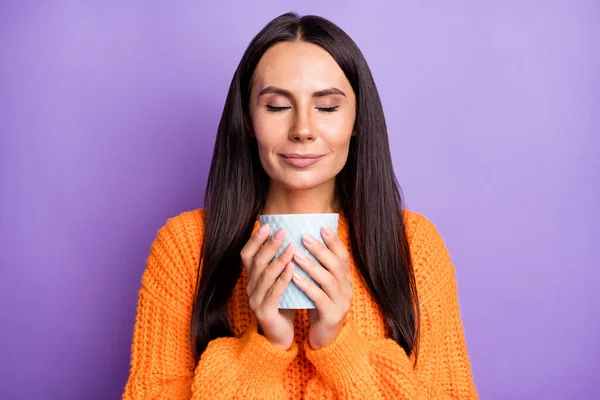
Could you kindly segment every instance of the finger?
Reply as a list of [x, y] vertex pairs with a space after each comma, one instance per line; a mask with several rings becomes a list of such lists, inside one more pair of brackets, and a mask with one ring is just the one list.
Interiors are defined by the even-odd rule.
[[255, 274], [254, 282], [249, 282], [248, 291], [254, 298], [258, 305], [262, 303], [267, 292], [278, 278], [287, 264], [291, 261], [295, 250], [293, 243], [290, 243], [280, 255], [277, 259], [270, 263], [263, 271], [260, 275]]
[[[334, 275], [342, 287], [342, 288], [346, 287], [351, 290], [352, 286], [352, 275], [350, 265], [350, 255], [348, 250], [344, 243], [340, 239], [338, 235], [327, 225], [323, 226], [321, 235], [326, 245], [332, 253], [334, 253], [342, 263], [341, 269], [338, 274], [334, 273]], [[343, 284], [342, 277], [345, 279], [346, 285]]]
[[282, 296], [292, 279], [294, 271], [294, 265], [289, 261], [280, 275], [275, 282], [267, 292], [263, 301], [264, 306], [270, 308], [277, 308], [281, 300]]
[[277, 252], [282, 245], [285, 237], [285, 231], [281, 228], [267, 240], [265, 244], [258, 250], [251, 261], [247, 273], [249, 282], [253, 285], [257, 282], [258, 278], [263, 272], [266, 267], [270, 263]]
[[259, 249], [254, 258], [254, 265], [261, 265], [265, 266], [272, 261], [274, 256], [281, 247], [286, 236], [286, 233], [283, 228], [280, 228], [267, 240], [263, 246]]
[[348, 250], [344, 244], [337, 235], [329, 226], [325, 225], [321, 231], [321, 235], [326, 245], [332, 253], [336, 255], [348, 268], [349, 273], [350, 256]]
[[321, 315], [331, 315], [334, 310], [335, 305], [326, 293], [320, 288], [313, 283], [296, 273], [294, 273], [292, 278], [294, 282], [315, 304]]
[[302, 238], [303, 244], [336, 279], [341, 282], [346, 278], [348, 267], [345, 266], [340, 258], [330, 250], [327, 246], [308, 234], [304, 234]]
[[341, 285], [329, 271], [299, 251], [294, 254], [294, 261], [317, 283], [318, 283], [332, 301], [336, 304], [339, 298]]
[[256, 254], [259, 250], [261, 245], [266, 241], [269, 236], [270, 228], [269, 224], [264, 224], [253, 234], [245, 245], [240, 252], [240, 255], [245, 268], [249, 269]]

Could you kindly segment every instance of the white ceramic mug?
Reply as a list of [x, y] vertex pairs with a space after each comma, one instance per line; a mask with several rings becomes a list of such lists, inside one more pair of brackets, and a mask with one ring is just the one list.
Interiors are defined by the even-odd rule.
[[[337, 235], [339, 217], [339, 213], [310, 213], [308, 214], [281, 214], [259, 215], [259, 221], [261, 225], [269, 224], [271, 235], [281, 228], [287, 233], [283, 244], [279, 249], [274, 258], [278, 257], [288, 244], [291, 242], [296, 246], [296, 250], [300, 252], [320, 265], [320, 263], [302, 243], [302, 234], [309, 234], [324, 244], [321, 234], [321, 230], [324, 225], [328, 225]], [[316, 307], [313, 302], [292, 280], [283, 294], [278, 308], [287, 309], [311, 309]], [[309, 275], [292, 260], [295, 272], [320, 287]]]

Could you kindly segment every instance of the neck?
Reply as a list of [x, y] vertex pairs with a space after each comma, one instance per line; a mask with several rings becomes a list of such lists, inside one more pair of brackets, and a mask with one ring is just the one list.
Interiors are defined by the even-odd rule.
[[270, 182], [264, 209], [262, 210], [261, 214], [292, 214], [315, 213], [335, 213], [339, 212], [341, 208], [335, 200], [335, 181], [334, 179], [317, 187], [306, 189], [291, 189], [278, 184]]

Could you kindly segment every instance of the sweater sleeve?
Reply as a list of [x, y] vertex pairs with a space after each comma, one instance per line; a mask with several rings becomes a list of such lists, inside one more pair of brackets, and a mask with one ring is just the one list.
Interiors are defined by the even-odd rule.
[[257, 324], [254, 318], [246, 332], [240, 337], [223, 337], [211, 341], [197, 363], [194, 360], [190, 343], [190, 328], [197, 268], [193, 265], [197, 259], [194, 243], [201, 236], [196, 225], [187, 223], [180, 216], [169, 220], [159, 232], [153, 244], [142, 279], [142, 284], [138, 299], [136, 322], [134, 327], [130, 373], [123, 395], [123, 399], [227, 399], [236, 398], [259, 399], [280, 399], [287, 398], [283, 384], [283, 374], [298, 352], [296, 343], [289, 350], [279, 350], [257, 331]]
[[417, 253], [413, 260], [415, 270], [425, 271], [427, 276], [416, 276], [421, 283], [420, 308], [421, 312], [420, 343], [417, 366], [413, 368], [413, 360], [392, 338], [361, 337], [354, 320], [347, 321], [334, 341], [328, 345], [316, 350], [312, 349], [306, 340], [304, 344], [307, 357], [314, 365], [318, 373], [308, 384], [305, 399], [323, 398], [324, 393], [331, 393], [331, 397], [349, 399], [478, 399], [472, 376], [459, 310], [454, 268], [442, 239], [432, 223], [421, 216], [419, 230], [413, 239]]

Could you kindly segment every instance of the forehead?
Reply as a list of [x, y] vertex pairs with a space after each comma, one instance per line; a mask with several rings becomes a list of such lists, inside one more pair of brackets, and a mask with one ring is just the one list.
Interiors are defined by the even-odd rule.
[[290, 90], [318, 90], [329, 87], [347, 88], [351, 87], [342, 70], [330, 54], [324, 49], [317, 45], [301, 41], [299, 42], [284, 42], [276, 44], [267, 50], [259, 62], [255, 72], [255, 84], [257, 89], [269, 86], [280, 86]]

